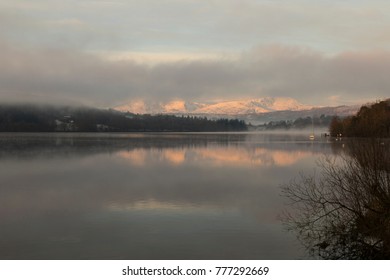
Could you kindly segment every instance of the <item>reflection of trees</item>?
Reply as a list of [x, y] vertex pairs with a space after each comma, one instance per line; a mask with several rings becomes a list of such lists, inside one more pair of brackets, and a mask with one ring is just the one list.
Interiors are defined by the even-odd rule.
[[292, 205], [292, 209], [285, 217], [288, 228], [297, 232], [299, 239], [312, 256], [318, 256], [325, 259], [390, 259], [390, 156], [389, 143], [381, 143], [377, 141], [367, 141], [363, 142], [353, 142], [345, 144], [346, 153], [334, 158], [324, 158], [318, 162], [321, 173], [309, 176], [302, 174], [299, 179], [293, 181], [283, 187], [283, 194], [288, 197]]
[[245, 142], [247, 134], [222, 134], [212, 133], [208, 134], [198, 133], [191, 134], [181, 133], [173, 134], [175, 133], [127, 133], [119, 134], [109, 133], [105, 134], [95, 133], [58, 133], [14, 134], [5, 134], [0, 137], [0, 158], [17, 156], [24, 157], [55, 157], [91, 155], [101, 153], [113, 153], [119, 151], [126, 151], [138, 149], [150, 149], [183, 148], [206, 147], [212, 143], [217, 143], [221, 146], [227, 146], [233, 143]]

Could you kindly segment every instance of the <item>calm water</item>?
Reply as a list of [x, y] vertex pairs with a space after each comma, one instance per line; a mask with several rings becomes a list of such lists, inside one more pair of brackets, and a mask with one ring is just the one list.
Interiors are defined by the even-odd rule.
[[324, 140], [308, 141], [308, 135], [250, 134], [0, 134], [0, 259], [300, 259], [306, 257], [293, 233], [286, 232], [278, 217], [285, 206], [285, 201], [280, 195], [280, 184], [288, 182], [302, 171], [312, 173], [317, 158], [324, 154], [333, 153], [331, 145]]

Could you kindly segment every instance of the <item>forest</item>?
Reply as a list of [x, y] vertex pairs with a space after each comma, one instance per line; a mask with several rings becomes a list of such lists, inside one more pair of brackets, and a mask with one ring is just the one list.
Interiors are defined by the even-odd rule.
[[390, 99], [386, 99], [388, 100], [381, 101], [371, 105], [362, 106], [356, 115], [344, 118], [335, 117], [331, 122], [329, 128], [331, 136], [362, 137], [371, 137], [390, 138]]
[[100, 109], [84, 107], [58, 106], [41, 106], [28, 104], [23, 105], [20, 104], [16, 105], [0, 105], [0, 132], [149, 132], [155, 132], [170, 131], [174, 132], [227, 131], [246, 131], [247, 127], [244, 121], [233, 119], [223, 119], [211, 120], [204, 117], [187, 116], [157, 115], [149, 115], [133, 114], [129, 112], [125, 113], [110, 109]]
[[312, 126], [317, 127], [329, 127], [330, 124], [334, 116], [322, 115], [319, 117], [315, 116], [311, 117], [310, 116], [303, 118], [301, 117], [294, 120], [271, 121], [260, 126], [258, 126], [266, 130], [278, 130], [283, 129], [281, 130], [298, 129], [303, 129], [312, 128]]

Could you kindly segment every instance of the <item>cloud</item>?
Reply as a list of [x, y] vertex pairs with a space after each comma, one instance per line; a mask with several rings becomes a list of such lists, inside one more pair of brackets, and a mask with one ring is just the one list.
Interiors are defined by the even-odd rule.
[[305, 48], [277, 45], [255, 48], [235, 56], [207, 57], [191, 58], [187, 60], [181, 55], [177, 60], [173, 59], [152, 64], [131, 60], [119, 60], [105, 59], [100, 55], [72, 50], [30, 48], [19, 48], [3, 42], [0, 46], [0, 101], [76, 102], [88, 105], [108, 107], [118, 105], [137, 98], [158, 100], [162, 101], [172, 99], [195, 100], [235, 99], [247, 97], [274, 96], [288, 96], [293, 97], [304, 103], [313, 104], [329, 104], [338, 100], [348, 101], [381, 98], [389, 95], [390, 81], [387, 76], [390, 71], [390, 52], [382, 51], [360, 52], [345, 52], [331, 56]]
[[218, 0], [204, 1], [188, 0], [184, 1], [172, 0], [161, 1], [155, 0], [133, 1], [75, 1], [41, 0], [27, 1], [2, 0], [0, 4], [0, 29], [21, 45], [32, 44], [55, 48], [65, 46], [86, 50], [115, 51], [177, 51], [184, 52], [200, 50], [208, 52], [214, 50], [242, 50], [259, 44], [266, 45], [273, 43], [302, 45], [331, 53], [339, 52], [343, 50], [353, 50], [377, 48], [390, 48], [389, 38], [390, 30], [390, 12], [387, 1], [379, 0], [364, 1], [364, 0], [344, 1], [280, 0], [276, 1], [266, 0]]

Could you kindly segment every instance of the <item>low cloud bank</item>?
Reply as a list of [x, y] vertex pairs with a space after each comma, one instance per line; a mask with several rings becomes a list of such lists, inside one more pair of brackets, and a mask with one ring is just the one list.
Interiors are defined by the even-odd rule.
[[390, 52], [382, 51], [358, 52], [345, 52], [330, 56], [308, 49], [278, 45], [254, 48], [233, 57], [214, 59], [182, 59], [177, 61], [163, 62], [152, 65], [133, 60], [119, 60], [113, 61], [94, 54], [70, 50], [19, 48], [3, 42], [0, 46], [0, 102], [36, 102], [77, 103], [85, 105], [104, 107], [113, 107], [135, 99], [139, 99], [167, 101], [172, 99], [195, 100], [239, 99], [245, 97], [280, 96], [289, 96], [307, 104], [317, 104], [332, 105], [363, 100], [383, 98], [389, 95], [390, 81], [387, 76], [390, 71]]

